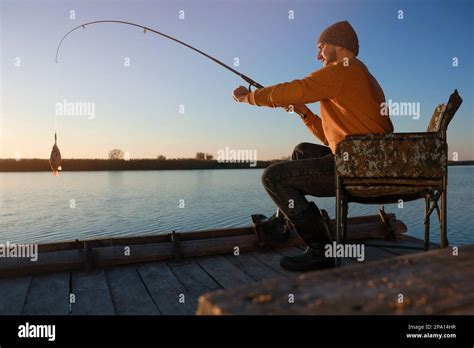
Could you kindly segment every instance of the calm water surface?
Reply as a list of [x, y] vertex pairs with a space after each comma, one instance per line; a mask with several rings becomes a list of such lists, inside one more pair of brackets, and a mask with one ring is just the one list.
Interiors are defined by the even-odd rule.
[[[58, 178], [46, 172], [28, 173], [0, 173], [0, 242], [46, 242], [63, 240], [155, 234], [175, 231], [190, 231], [203, 229], [249, 225], [251, 221], [250, 215], [256, 213], [271, 215], [275, 206], [263, 189], [260, 179], [262, 170], [256, 169], [234, 170], [129, 171], [117, 172], [62, 172]], [[448, 236], [451, 244], [474, 243], [474, 209], [473, 205], [474, 167], [470, 166], [449, 167], [448, 207]], [[393, 212], [408, 225], [409, 235], [422, 238], [422, 228], [423, 200], [405, 203], [402, 210], [395, 205], [386, 205], [386, 211]], [[378, 205], [350, 204], [349, 215], [368, 215], [376, 213]], [[318, 206], [325, 209], [334, 218], [334, 198], [314, 198]], [[433, 241], [439, 242], [439, 225], [432, 216]]]

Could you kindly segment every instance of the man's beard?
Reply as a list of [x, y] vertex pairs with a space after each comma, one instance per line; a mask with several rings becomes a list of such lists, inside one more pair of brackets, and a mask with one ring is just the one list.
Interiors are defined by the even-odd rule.
[[323, 61], [323, 66], [326, 66], [330, 64], [336, 60], [336, 56], [335, 52], [332, 52], [328, 54], [325, 58], [324, 63]]

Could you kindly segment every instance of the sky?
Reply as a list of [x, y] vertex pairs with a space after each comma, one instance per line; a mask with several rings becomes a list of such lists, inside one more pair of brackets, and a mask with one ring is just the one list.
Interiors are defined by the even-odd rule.
[[[436, 105], [445, 102], [456, 87], [464, 101], [451, 123], [448, 133], [449, 153], [457, 153], [459, 160], [474, 160], [473, 123], [474, 72], [473, 65], [474, 2], [467, 0], [439, 1], [338, 0], [324, 1], [233, 0], [171, 1], [46, 1], [0, 0], [0, 83], [0, 158], [49, 158], [56, 129], [63, 158], [106, 158], [109, 150], [117, 148], [129, 153], [130, 158], [155, 158], [159, 155], [175, 158], [193, 157], [197, 151], [216, 155], [221, 148], [257, 150], [259, 161], [289, 156], [294, 146], [302, 142], [319, 143], [296, 115], [275, 109], [236, 103], [231, 96], [233, 89], [246, 83], [219, 65], [176, 43], [133, 27], [115, 24], [100, 24], [76, 31], [65, 40], [60, 51], [59, 63], [55, 62], [56, 48], [61, 37], [69, 30], [85, 22], [103, 19], [116, 19], [139, 23], [178, 38], [212, 55], [266, 86], [302, 78], [322, 67], [316, 56], [316, 43], [320, 32], [329, 25], [347, 19], [358, 34], [360, 46], [359, 59], [364, 62], [383, 88], [387, 101], [420, 103], [420, 117], [391, 116], [396, 132], [424, 132]], [[95, 113], [77, 115], [56, 115], [58, 104], [87, 102]], [[308, 105], [318, 115], [319, 103]]]

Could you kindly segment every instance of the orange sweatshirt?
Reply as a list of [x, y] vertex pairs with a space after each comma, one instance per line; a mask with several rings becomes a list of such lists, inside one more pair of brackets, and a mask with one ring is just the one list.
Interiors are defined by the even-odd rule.
[[302, 79], [276, 85], [253, 91], [248, 96], [249, 103], [253, 105], [275, 107], [286, 107], [293, 104], [296, 108], [302, 104], [320, 102], [320, 118], [312, 113], [307, 114], [304, 123], [317, 138], [330, 147], [334, 155], [337, 143], [349, 134], [356, 134], [393, 132], [393, 126], [389, 117], [380, 115], [381, 103], [385, 102], [385, 97], [381, 87], [362, 62], [355, 58], [350, 60], [344, 65], [342, 61], [332, 63], [314, 72]]

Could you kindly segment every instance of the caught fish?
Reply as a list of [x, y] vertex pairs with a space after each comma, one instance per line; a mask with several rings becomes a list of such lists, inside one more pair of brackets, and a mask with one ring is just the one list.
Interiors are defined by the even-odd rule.
[[59, 149], [55, 140], [55, 142], [52, 149], [49, 162], [54, 176], [58, 176], [60, 171], [62, 170], [61, 165], [61, 154]]

